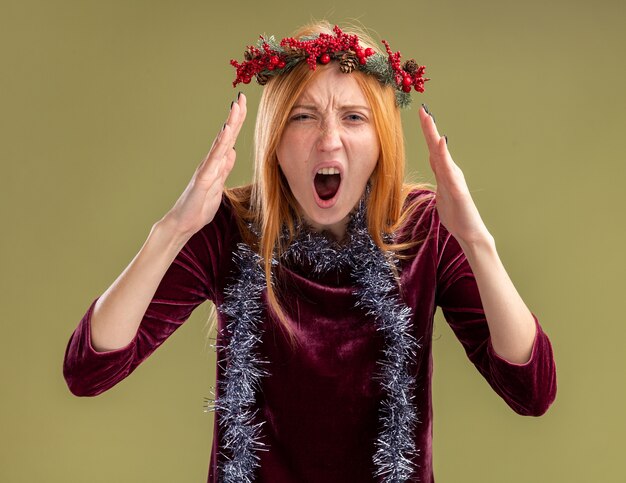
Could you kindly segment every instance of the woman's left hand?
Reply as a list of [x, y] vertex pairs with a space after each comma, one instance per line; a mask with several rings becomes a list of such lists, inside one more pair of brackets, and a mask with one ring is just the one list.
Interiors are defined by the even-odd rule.
[[485, 225], [471, 196], [462, 171], [454, 162], [448, 150], [446, 137], [439, 135], [433, 118], [422, 105], [419, 110], [421, 126], [429, 151], [429, 162], [436, 179], [436, 206], [441, 222], [450, 233], [461, 243], [469, 244], [491, 237]]

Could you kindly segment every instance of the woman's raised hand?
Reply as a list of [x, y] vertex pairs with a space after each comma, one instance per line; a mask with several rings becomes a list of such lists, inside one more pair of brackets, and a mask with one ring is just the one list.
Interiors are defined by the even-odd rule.
[[419, 111], [422, 130], [429, 150], [429, 162], [436, 179], [436, 206], [441, 222], [452, 235], [461, 243], [470, 243], [491, 237], [484, 223], [472, 198], [463, 173], [457, 164], [453, 160], [447, 147], [447, 137], [439, 135], [434, 119], [423, 104]]
[[227, 120], [222, 129], [217, 135], [207, 155], [197, 168], [188, 185], [173, 207], [164, 217], [174, 226], [176, 231], [190, 237], [204, 226], [212, 221], [220, 205], [226, 178], [234, 166], [236, 155], [234, 147], [236, 140], [246, 116], [246, 99], [244, 94], [240, 93], [236, 101], [232, 103]]

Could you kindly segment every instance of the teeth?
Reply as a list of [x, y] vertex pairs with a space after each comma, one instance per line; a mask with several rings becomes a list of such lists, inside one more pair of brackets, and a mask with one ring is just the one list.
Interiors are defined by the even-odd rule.
[[318, 174], [328, 175], [339, 174], [339, 170], [336, 168], [322, 168], [318, 170], [317, 173]]

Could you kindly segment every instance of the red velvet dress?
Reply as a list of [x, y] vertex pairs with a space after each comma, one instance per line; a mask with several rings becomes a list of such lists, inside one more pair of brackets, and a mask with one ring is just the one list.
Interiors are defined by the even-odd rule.
[[[279, 281], [290, 290], [284, 304], [290, 320], [303, 342], [295, 353], [270, 315], [266, 314], [260, 354], [270, 363], [264, 367], [271, 375], [262, 379], [262, 389], [256, 397], [259, 421], [265, 420], [262, 433], [269, 450], [259, 452], [260, 464], [255, 480], [262, 483], [361, 483], [378, 481], [372, 459], [378, 427], [378, 406], [383, 394], [379, 382], [373, 378], [384, 342], [371, 317], [355, 306], [354, 285], [347, 273], [331, 273], [317, 280], [307, 276], [307, 266], [283, 268]], [[441, 307], [445, 318], [464, 347], [468, 357], [492, 387], [514, 411], [522, 415], [539, 416], [546, 412], [556, 397], [556, 371], [550, 341], [534, 314], [537, 330], [530, 360], [524, 364], [511, 363], [498, 356], [493, 349], [476, 282], [466, 258], [458, 243], [439, 221], [433, 199], [416, 211], [400, 238], [427, 239], [411, 251], [416, 256], [401, 262], [402, 298], [413, 312], [413, 334], [421, 345], [412, 369], [417, 381], [415, 399], [419, 421], [415, 433], [416, 448], [421, 452], [415, 459], [415, 481], [434, 482], [432, 463], [432, 401], [431, 394], [433, 317], [437, 306]], [[71, 392], [79, 396], [96, 396], [126, 377], [183, 323], [197, 306], [208, 299], [220, 306], [233, 268], [232, 253], [240, 238], [229, 203], [224, 201], [214, 220], [194, 235], [182, 249], [164, 276], [133, 340], [127, 347], [104, 353], [95, 352], [90, 343], [90, 321], [94, 300], [71, 337], [65, 354], [64, 375]], [[220, 419], [217, 411], [208, 479], [209, 483], [218, 482], [218, 459], [220, 448]], [[217, 381], [222, 377], [224, 353], [218, 348]], [[217, 325], [221, 330], [226, 322], [220, 314]]]

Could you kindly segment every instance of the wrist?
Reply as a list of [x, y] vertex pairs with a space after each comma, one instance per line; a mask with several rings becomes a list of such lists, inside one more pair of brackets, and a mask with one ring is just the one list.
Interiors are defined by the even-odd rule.
[[460, 246], [468, 259], [469, 259], [480, 253], [489, 252], [495, 251], [495, 240], [493, 236], [489, 233], [485, 233], [485, 234], [474, 238], [470, 240], [458, 240]]
[[457, 238], [459, 245], [470, 250], [474, 249], [479, 249], [487, 247], [495, 246], [496, 241], [493, 236], [487, 230], [478, 234], [474, 235], [470, 238], [465, 238], [463, 239]]
[[171, 248], [177, 252], [182, 248], [193, 235], [193, 233], [188, 233], [179, 229], [178, 225], [169, 217], [165, 216], [153, 225], [151, 231], [150, 236], [167, 243]]

